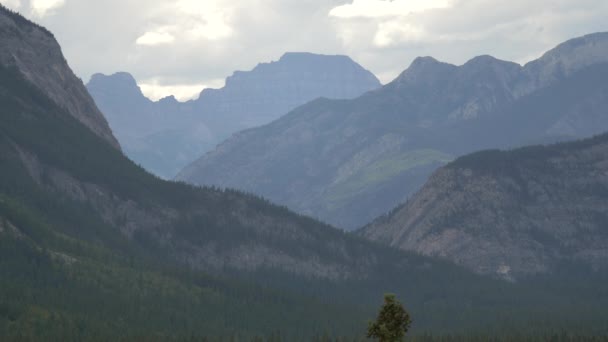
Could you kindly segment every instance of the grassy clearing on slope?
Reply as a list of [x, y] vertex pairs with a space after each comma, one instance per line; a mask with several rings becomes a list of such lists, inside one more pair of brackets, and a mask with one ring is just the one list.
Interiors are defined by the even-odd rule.
[[409, 171], [415, 168], [429, 165], [435, 163], [443, 164], [452, 161], [453, 157], [447, 154], [437, 150], [427, 149], [421, 149], [404, 152], [400, 154], [388, 156], [373, 163], [365, 167], [347, 179], [334, 185], [329, 191], [326, 197], [333, 210], [341, 206], [351, 198], [365, 192], [370, 188], [386, 182], [405, 172]]

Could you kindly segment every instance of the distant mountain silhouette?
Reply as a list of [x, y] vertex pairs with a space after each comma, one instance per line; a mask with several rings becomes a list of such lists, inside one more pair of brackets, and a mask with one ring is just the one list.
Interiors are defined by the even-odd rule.
[[170, 97], [154, 102], [144, 97], [132, 76], [126, 73], [119, 73], [109, 76], [95, 74], [86, 86], [105, 115], [128, 156], [150, 171], [165, 178], [172, 178], [178, 171], [236, 131], [269, 123], [298, 106], [320, 97], [339, 99], [353, 98], [381, 86], [376, 77], [346, 56], [330, 56], [307, 53], [286, 53], [277, 62], [263, 63], [248, 72], [238, 71], [226, 79], [226, 86], [220, 89], [205, 89], [196, 100], [181, 103]]

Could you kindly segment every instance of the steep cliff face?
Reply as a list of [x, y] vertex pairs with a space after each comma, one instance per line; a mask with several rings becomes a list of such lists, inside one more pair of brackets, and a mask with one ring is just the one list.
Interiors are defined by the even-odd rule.
[[362, 230], [361, 234], [371, 239], [383, 242], [402, 249], [447, 258], [480, 273], [515, 278], [554, 271], [564, 264], [580, 264], [596, 270], [607, 270], [608, 263], [608, 135], [604, 134], [592, 139], [549, 146], [534, 146], [506, 152], [494, 151], [481, 152], [460, 158], [435, 172], [428, 182], [412, 199], [388, 216], [379, 219]]
[[108, 76], [98, 74], [93, 76], [87, 87], [97, 104], [106, 116], [128, 156], [152, 172], [165, 178], [173, 178], [181, 169], [237, 131], [269, 123], [296, 107], [319, 97], [339, 99], [356, 97], [368, 91], [378, 88], [380, 84], [376, 77], [346, 56], [329, 56], [306, 53], [287, 53], [277, 61], [260, 64], [251, 71], [238, 71], [227, 78], [225, 87], [218, 89], [205, 89], [197, 100], [181, 103], [170, 97], [154, 103], [144, 97], [131, 75], [122, 72]]
[[[183, 170], [176, 178], [192, 183], [237, 188], [256, 193], [308, 215], [312, 215], [342, 228], [356, 229], [393, 208], [413, 194], [436, 168], [458, 156], [481, 149], [520, 146], [534, 142], [580, 138], [608, 130], [608, 120], [602, 108], [605, 97], [601, 91], [607, 82], [588, 73], [581, 77], [576, 74], [607, 60], [603, 47], [608, 38], [607, 33], [571, 40], [550, 53], [538, 61], [524, 66], [486, 56], [476, 57], [460, 67], [440, 62], [430, 57], [417, 58], [396, 80], [379, 89], [349, 101], [317, 101], [300, 107], [271, 124], [237, 134]], [[552, 67], [562, 56], [565, 60], [559, 63], [570, 65], [568, 73], [549, 79]], [[569, 90], [546, 91], [550, 86], [570, 83]], [[583, 62], [568, 62], [578, 53], [591, 55]]]
[[31, 23], [0, 5], [0, 44], [3, 48], [0, 52], [0, 63], [5, 67], [13, 67], [18, 69], [27, 80], [34, 84], [59, 106], [66, 109], [70, 114], [117, 149], [121, 149], [110, 129], [106, 120], [96, 106], [81, 80], [77, 78], [69, 67], [54, 36], [45, 29]]

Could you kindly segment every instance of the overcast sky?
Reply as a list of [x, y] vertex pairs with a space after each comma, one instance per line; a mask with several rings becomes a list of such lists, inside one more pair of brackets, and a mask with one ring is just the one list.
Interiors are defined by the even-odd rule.
[[598, 31], [608, 31], [608, 0], [301, 0], [0, 0], [4, 4], [50, 29], [58, 39], [71, 66], [86, 83], [95, 72], [110, 73], [125, 71], [132, 73], [146, 94], [155, 99], [171, 93], [182, 99], [198, 95], [202, 87], [222, 87], [224, 79], [236, 70], [249, 70], [259, 63], [276, 60], [286, 51], [306, 51], [315, 53], [348, 55], [378, 76], [383, 83], [389, 82], [408, 66], [415, 57], [429, 55], [443, 61], [460, 64], [477, 55], [485, 54], [522, 63], [538, 57], [546, 50], [567, 39]]

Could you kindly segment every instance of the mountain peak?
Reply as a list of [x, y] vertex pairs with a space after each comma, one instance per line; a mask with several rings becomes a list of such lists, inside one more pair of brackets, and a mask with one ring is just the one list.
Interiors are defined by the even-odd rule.
[[560, 44], [555, 48], [547, 52], [545, 56], [554, 54], [559, 53], [569, 52], [575, 49], [579, 49], [583, 47], [590, 47], [594, 46], [598, 44], [604, 44], [608, 43], [608, 32], [596, 32], [579, 37], [568, 40]]
[[470, 66], [482, 66], [503, 65], [514, 65], [519, 66], [517, 63], [501, 60], [490, 55], [481, 55], [473, 58], [466, 62], [463, 66], [463, 67]]
[[117, 72], [110, 75], [106, 75], [102, 73], [97, 73], [91, 76], [89, 83], [93, 85], [101, 83], [111, 83], [115, 85], [118, 84], [129, 87], [138, 87], [137, 83], [134, 77], [130, 73], [124, 72]]
[[286, 52], [281, 56], [279, 60], [268, 63], [259, 63], [251, 72], [273, 72], [284, 69], [289, 69], [293, 73], [300, 73], [319, 72], [327, 74], [344, 73], [342, 72], [353, 73], [366, 73], [366, 75], [371, 81], [380, 85], [376, 77], [353, 60], [349, 56], [343, 55], [331, 55], [319, 54], [308, 52]]
[[526, 71], [530, 74], [537, 76], [537, 83], [540, 85], [547, 84], [559, 79], [566, 77], [580, 70], [597, 63], [608, 63], [608, 32], [598, 32], [569, 40], [559, 45], [553, 49], [547, 52], [540, 58], [525, 65]]
[[397, 84], [412, 83], [416, 83], [431, 84], [441, 77], [445, 74], [455, 70], [457, 67], [448, 63], [441, 62], [434, 58], [429, 56], [415, 58], [408, 69], [407, 69], [400, 75], [399, 75], [395, 81]]
[[443, 62], [438, 61], [438, 60], [431, 56], [419, 56], [414, 59], [410, 66], [410, 68], [417, 68], [424, 67], [432, 65], [440, 64]]
[[118, 72], [110, 75], [98, 73], [94, 74], [86, 86], [90, 93], [95, 97], [99, 96], [99, 94], [105, 94], [114, 98], [129, 98], [141, 101], [150, 102], [143, 94], [134, 77], [130, 74], [126, 72]]
[[598, 32], [572, 39], [560, 44], [553, 49], [545, 53], [539, 60], [547, 62], [560, 59], [569, 64], [583, 63], [590, 64], [599, 60], [603, 61], [608, 59], [608, 32]]
[[326, 62], [327, 60], [331, 60], [340, 61], [348, 63], [355, 63], [350, 57], [343, 55], [333, 55], [317, 54], [309, 52], [286, 52], [280, 57], [279, 62], [308, 62], [317, 60]]
[[[258, 84], [262, 82], [270, 84], [277, 82], [297, 83], [305, 79], [316, 82], [326, 82], [332, 79], [339, 83], [347, 79], [351, 83], [355, 83], [368, 90], [380, 87], [380, 82], [373, 74], [347, 56], [341, 55], [325, 55], [306, 52], [286, 52], [279, 60], [268, 63], [260, 63], [250, 71], [236, 71], [226, 79], [226, 88], [239, 87], [251, 84]], [[351, 98], [360, 95], [360, 89], [350, 89], [345, 94], [327, 95], [338, 98]]]
[[159, 102], [162, 101], [177, 102], [177, 100], [174, 95], [171, 95], [164, 97], [159, 100]]
[[513, 62], [501, 60], [489, 55], [482, 55], [473, 58], [460, 67], [461, 70], [465, 77], [469, 77], [472, 75], [477, 75], [482, 74], [486, 77], [495, 77], [497, 76], [507, 82], [516, 81], [522, 74], [522, 66]]

